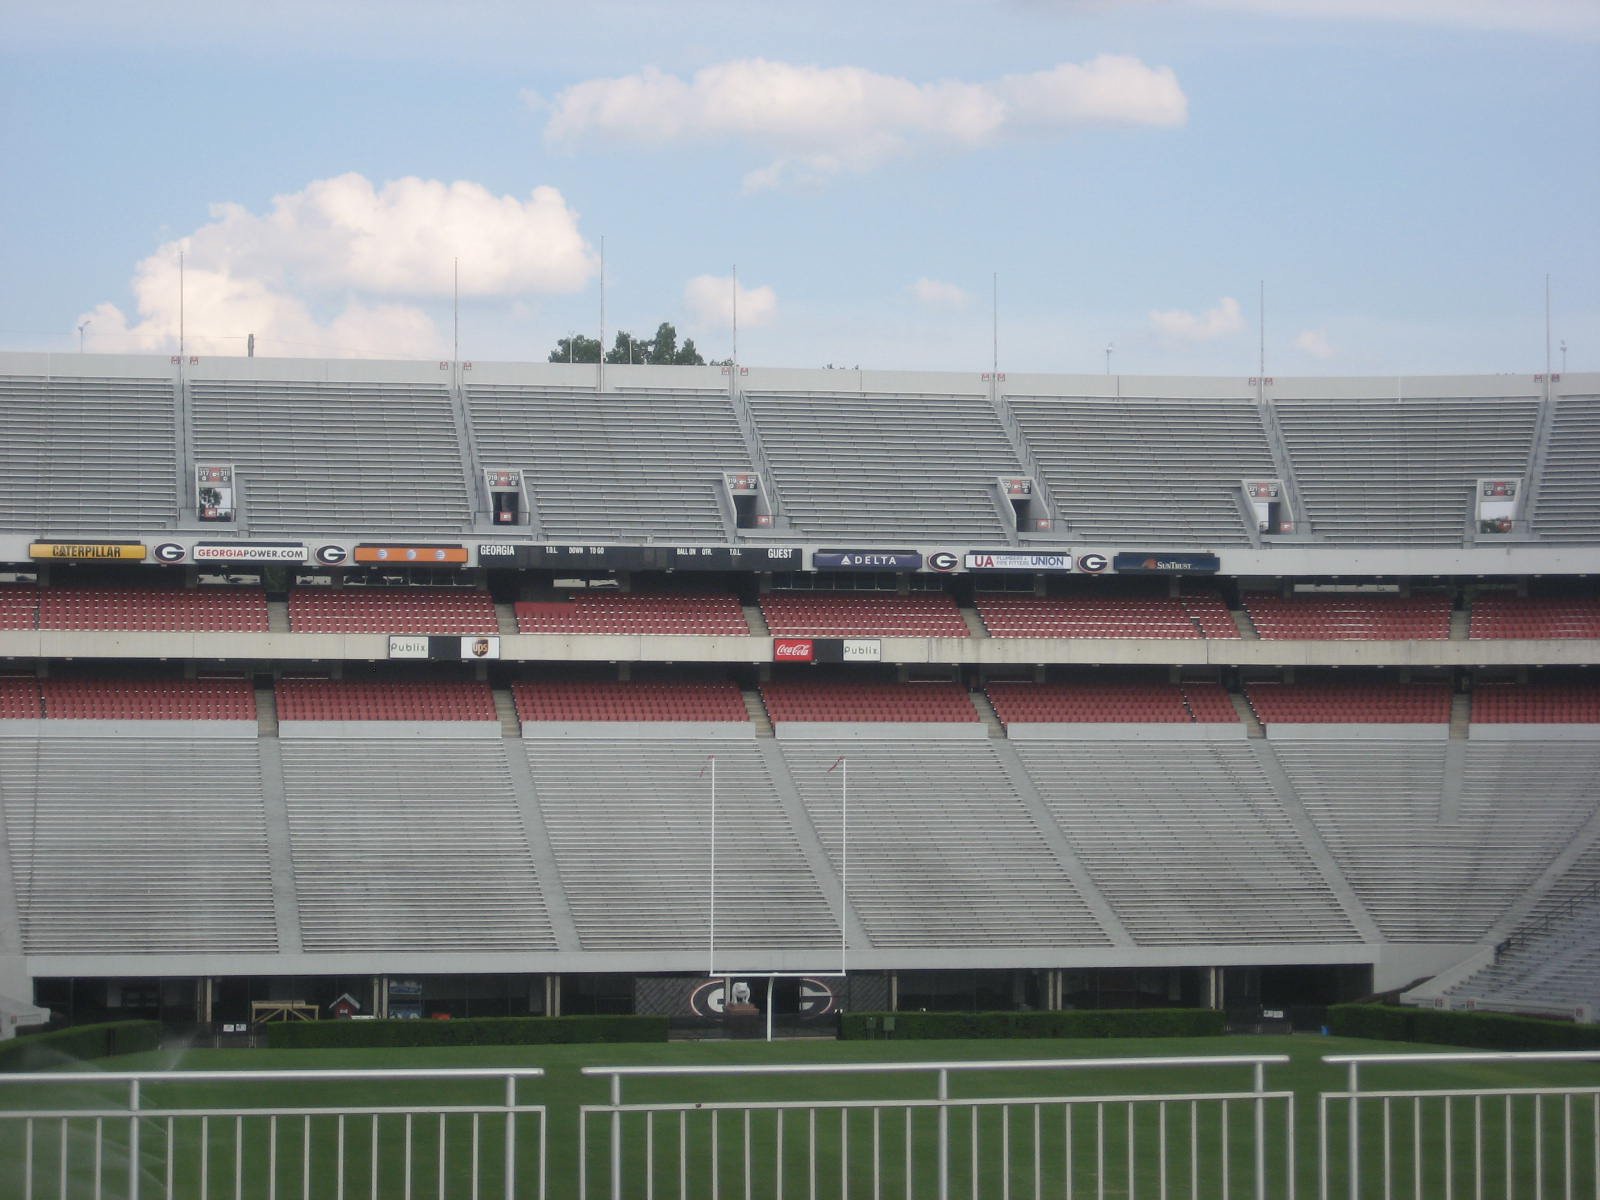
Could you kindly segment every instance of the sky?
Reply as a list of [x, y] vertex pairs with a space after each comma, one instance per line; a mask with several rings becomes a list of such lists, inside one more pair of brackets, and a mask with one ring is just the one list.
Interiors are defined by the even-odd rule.
[[142, 0], [0, 0], [0, 349], [170, 354], [181, 330], [188, 353], [275, 357], [449, 358], [542, 362], [561, 337], [625, 330], [647, 337], [664, 320], [717, 360], [736, 355], [754, 366], [1092, 373], [1256, 375], [1332, 375], [1527, 373], [1545, 370], [1547, 275], [1553, 367], [1600, 370], [1600, 0], [1025, 0], [778, 4], [705, 0], [547, 5], [531, 0]]

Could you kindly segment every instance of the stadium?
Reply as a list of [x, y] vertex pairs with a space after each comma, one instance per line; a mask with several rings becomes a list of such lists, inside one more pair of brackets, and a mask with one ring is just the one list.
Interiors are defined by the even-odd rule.
[[1600, 375], [1397, 378], [1178, 378], [7, 353], [0, 357], [0, 997], [71, 1022], [154, 1016], [171, 1025], [235, 1031], [273, 1015], [465, 1016], [630, 1013], [714, 1019], [722, 982], [788, 1029], [825, 1031], [838, 1012], [1209, 1006], [1240, 1025], [1313, 1024], [1327, 1004], [1400, 988], [1412, 1003], [1594, 1019], [1600, 983]]

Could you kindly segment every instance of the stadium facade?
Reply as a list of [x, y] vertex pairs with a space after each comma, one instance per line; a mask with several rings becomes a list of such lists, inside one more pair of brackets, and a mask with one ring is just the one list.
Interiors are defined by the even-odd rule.
[[0, 366], [0, 995], [81, 1018], [115, 1011], [235, 1024], [265, 1001], [394, 1014], [690, 1010], [710, 974], [811, 976], [779, 989], [788, 1008], [1195, 1004], [1287, 1010], [1414, 983], [1418, 1001], [1592, 1016], [1600, 973], [1600, 375], [1340, 379], [1127, 377], [5, 354]]

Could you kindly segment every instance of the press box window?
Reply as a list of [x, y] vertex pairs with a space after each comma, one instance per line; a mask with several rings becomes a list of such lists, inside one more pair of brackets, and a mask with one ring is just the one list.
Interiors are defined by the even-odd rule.
[[489, 501], [492, 521], [496, 526], [527, 525], [525, 495], [523, 489], [523, 476], [520, 470], [500, 468], [491, 468], [484, 471], [484, 480]]
[[1277, 479], [1242, 480], [1241, 485], [1246, 502], [1252, 513], [1257, 531], [1262, 535], [1289, 534], [1295, 532], [1295, 522], [1287, 501], [1282, 481]]
[[1476, 530], [1481, 535], [1501, 535], [1513, 532], [1518, 515], [1522, 481], [1518, 479], [1479, 479], [1476, 488]]
[[1053, 528], [1053, 522], [1039, 496], [1035, 479], [1028, 477], [1000, 477], [996, 484], [1000, 496], [1010, 505], [1015, 529], [1021, 533], [1049, 533]]
[[767, 501], [766, 490], [762, 487], [760, 476], [754, 472], [725, 472], [723, 478], [735, 517], [735, 527], [742, 529], [772, 527], [772, 513]]

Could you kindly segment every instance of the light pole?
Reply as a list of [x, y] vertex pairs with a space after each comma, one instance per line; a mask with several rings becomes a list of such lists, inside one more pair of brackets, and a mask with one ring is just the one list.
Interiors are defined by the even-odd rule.
[[1114, 348], [1114, 343], [1108, 343], [1105, 348], [1106, 364], [1105, 372], [1108, 377], [1111, 372], [1111, 358]]
[[1562, 359], [1562, 373], [1565, 374], [1567, 369], [1567, 344], [1564, 339], [1559, 342], [1559, 348]]
[[[85, 332], [88, 326], [92, 323], [92, 319], [87, 319], [78, 325], [77, 329], [80, 339], [80, 354], [84, 352]], [[1564, 342], [1563, 344], [1563, 352], [1564, 350]]]

